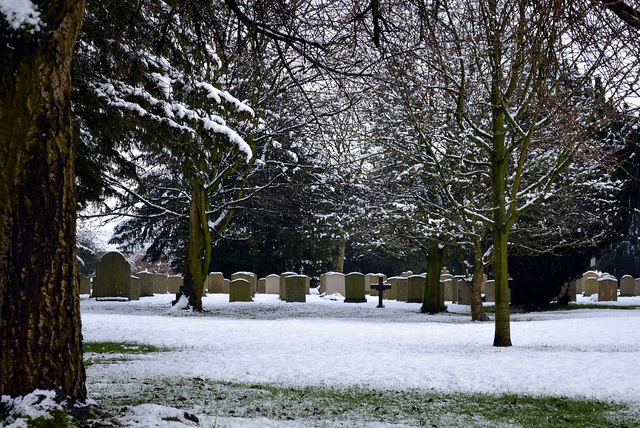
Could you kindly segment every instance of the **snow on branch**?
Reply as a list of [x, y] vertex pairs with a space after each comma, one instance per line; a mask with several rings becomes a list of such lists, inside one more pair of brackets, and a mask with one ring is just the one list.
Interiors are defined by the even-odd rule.
[[196, 87], [205, 89], [208, 93], [207, 97], [215, 99], [217, 103], [222, 104], [221, 98], [224, 98], [228, 102], [235, 105], [238, 112], [247, 112], [253, 117], [256, 115], [252, 108], [247, 105], [231, 95], [229, 92], [220, 90], [208, 83], [204, 82], [200, 82], [196, 84]]
[[[170, 79], [157, 73], [152, 73], [154, 80], [158, 83], [158, 87], [168, 99], [164, 100], [156, 97], [143, 87], [130, 85], [120, 81], [114, 82], [108, 80], [102, 83], [96, 82], [90, 83], [97, 96], [107, 100], [107, 104], [111, 107], [132, 111], [142, 117], [146, 117], [159, 123], [163, 123], [172, 128], [196, 137], [199, 133], [196, 125], [200, 125], [203, 130], [225, 135], [230, 142], [236, 145], [239, 151], [243, 153], [248, 162], [253, 156], [251, 148], [241, 136], [227, 125], [224, 119], [219, 116], [193, 107], [186, 103], [170, 100], [173, 93]], [[208, 98], [213, 98], [216, 102], [221, 103], [223, 99], [234, 104], [239, 112], [246, 112], [253, 116], [254, 112], [251, 108], [225, 91], [221, 91], [209, 84], [200, 81], [196, 86], [208, 90]], [[149, 107], [145, 108], [140, 102], [135, 102], [137, 98]], [[124, 98], [133, 97], [133, 101]], [[157, 107], [152, 112], [150, 107]], [[185, 119], [183, 122], [178, 119]]]
[[40, 30], [40, 13], [35, 5], [29, 0], [2, 0], [0, 3], [0, 14], [4, 15], [5, 19], [14, 30], [18, 30], [24, 24], [33, 26], [36, 30]]

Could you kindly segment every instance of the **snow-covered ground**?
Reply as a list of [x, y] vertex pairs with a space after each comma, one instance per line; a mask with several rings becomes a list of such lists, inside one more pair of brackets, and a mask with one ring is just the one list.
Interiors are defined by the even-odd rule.
[[[171, 309], [172, 295], [158, 295], [131, 302], [112, 302], [83, 299], [81, 303], [84, 341], [125, 341], [167, 347], [171, 350], [116, 364], [94, 364], [87, 368], [89, 394], [97, 386], [133, 378], [138, 380], [168, 376], [177, 372], [184, 376], [215, 380], [292, 385], [364, 386], [374, 388], [530, 394], [596, 398], [640, 404], [640, 310], [585, 309], [565, 311], [512, 314], [511, 332], [513, 347], [493, 348], [494, 323], [470, 322], [469, 306], [449, 305], [450, 313], [437, 315], [419, 314], [419, 304], [385, 301], [385, 309], [376, 308], [378, 297], [369, 297], [368, 303], [352, 304], [324, 299], [317, 295], [307, 296], [307, 303], [283, 303], [274, 295], [257, 295], [254, 302], [228, 303], [228, 295], [217, 294], [203, 298], [204, 314]], [[615, 302], [600, 302], [601, 305], [640, 305], [640, 297], [624, 297]], [[594, 302], [579, 297], [578, 304]]]

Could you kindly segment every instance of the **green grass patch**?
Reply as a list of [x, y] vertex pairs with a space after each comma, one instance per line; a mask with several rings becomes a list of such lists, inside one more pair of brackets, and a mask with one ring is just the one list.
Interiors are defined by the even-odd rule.
[[28, 428], [75, 428], [79, 426], [71, 420], [66, 412], [59, 410], [53, 410], [49, 412], [48, 417], [41, 416], [36, 418], [22, 415], [18, 413], [7, 415], [6, 420], [0, 413], [0, 426], [5, 426], [5, 423], [16, 423], [16, 426], [25, 426]]
[[[554, 303], [553, 303], [539, 307], [524, 308], [520, 307], [510, 307], [510, 314], [543, 312], [566, 311], [585, 309], [601, 309], [640, 310], [640, 306], [626, 305], [608, 305], [586, 304], [579, 304], [561, 305]], [[495, 306], [485, 306], [484, 310], [486, 314], [495, 314]], [[472, 314], [469, 310], [468, 315]]]
[[551, 304], [541, 307], [536, 310], [537, 312], [560, 311], [568, 310], [587, 309], [609, 309], [632, 310], [640, 310], [640, 306], [628, 305], [611, 305], [581, 304], [571, 304], [567, 306], [563, 305], [555, 304]]
[[164, 352], [170, 350], [167, 348], [162, 348], [154, 346], [129, 342], [83, 342], [83, 352], [88, 353], [96, 353], [105, 354], [109, 353], [132, 354], [142, 354], [158, 352]]
[[91, 396], [105, 406], [115, 408], [146, 403], [155, 403], [207, 415], [213, 419], [221, 417], [266, 418], [277, 420], [293, 420], [313, 426], [324, 421], [332, 423], [358, 424], [380, 422], [411, 426], [482, 427], [516, 426], [531, 427], [640, 427], [640, 409], [629, 405], [592, 399], [514, 395], [446, 393], [421, 390], [384, 390], [359, 387], [333, 388], [322, 386], [292, 388], [287, 386], [267, 384], [248, 384], [211, 381], [198, 378], [167, 378], [106, 386], [91, 388]]
[[83, 342], [83, 352], [85, 356], [84, 366], [89, 366], [95, 364], [111, 364], [131, 359], [131, 356], [160, 352], [166, 352], [171, 350], [170, 348], [160, 347], [149, 345], [130, 342]]

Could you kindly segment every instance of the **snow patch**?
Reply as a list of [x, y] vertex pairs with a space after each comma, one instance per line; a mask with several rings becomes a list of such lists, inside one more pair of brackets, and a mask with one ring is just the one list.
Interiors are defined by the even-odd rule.
[[43, 390], [37, 389], [29, 394], [21, 397], [12, 398], [7, 395], [3, 395], [0, 399], [1, 407], [7, 410], [9, 414], [7, 420], [10, 424], [6, 428], [28, 427], [27, 420], [40, 418], [51, 419], [51, 412], [55, 410], [63, 410], [63, 406], [56, 401], [57, 395], [56, 391], [52, 390]]
[[34, 26], [36, 30], [40, 30], [40, 13], [34, 4], [29, 0], [2, 0], [0, 3], [0, 13], [2, 13], [9, 24], [14, 30], [18, 30], [23, 24], [28, 24]]
[[178, 313], [182, 310], [187, 309], [189, 306], [189, 301], [187, 296], [183, 294], [175, 305], [172, 306], [169, 310], [170, 313], [174, 314]]

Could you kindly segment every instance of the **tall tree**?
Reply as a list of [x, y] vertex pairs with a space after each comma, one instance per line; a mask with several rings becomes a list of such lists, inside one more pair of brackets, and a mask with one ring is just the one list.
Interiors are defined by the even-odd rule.
[[[430, 173], [441, 197], [433, 205], [446, 205], [461, 217], [459, 224], [468, 224], [465, 232], [480, 238], [487, 229], [492, 236], [493, 263], [497, 289], [495, 346], [510, 346], [508, 269], [509, 235], [519, 220], [538, 204], [543, 203], [557, 191], [556, 181], [576, 157], [591, 158], [608, 154], [598, 142], [595, 131], [615, 118], [616, 108], [629, 93], [635, 76], [630, 63], [625, 63], [622, 53], [629, 51], [615, 40], [611, 32], [601, 26], [593, 35], [585, 34], [575, 17], [589, 13], [589, 7], [575, 8], [563, 15], [559, 2], [454, 0], [450, 1], [416, 2], [410, 6], [381, 11], [390, 29], [383, 45], [389, 54], [384, 79], [393, 82], [383, 94], [389, 114], [400, 118], [400, 129], [384, 141], [387, 148], [406, 157], [409, 168]], [[595, 88], [593, 83], [601, 72], [608, 77], [603, 87]], [[604, 93], [615, 98], [603, 102]], [[458, 217], [444, 215], [442, 221]], [[604, 48], [605, 40], [613, 43]]]
[[[85, 1], [55, 0], [46, 2], [11, 2], [0, 5], [0, 152], [0, 394], [13, 396], [24, 395], [36, 389], [55, 389], [80, 400], [86, 397], [85, 376], [82, 357], [81, 330], [75, 237], [76, 204], [74, 166], [75, 150], [72, 135], [70, 98], [71, 94], [71, 62], [74, 45], [82, 24]], [[25, 8], [12, 9], [12, 5], [29, 7], [31, 14], [25, 14]]]
[[[220, 88], [229, 85], [253, 83], [252, 76], [233, 77], [235, 69], [227, 58], [229, 46], [243, 45], [248, 37], [243, 33], [236, 45], [230, 34], [229, 17], [215, 8], [221, 5], [204, 2], [182, 4], [157, 0], [147, 0], [139, 3], [89, 2], [85, 31], [78, 46], [78, 86], [76, 106], [81, 115], [77, 124], [81, 132], [81, 147], [103, 146], [129, 149], [125, 158], [102, 147], [98, 152], [110, 162], [119, 165], [134, 165], [134, 173], [122, 175], [133, 168], [118, 168], [113, 172], [103, 170], [98, 182], [107, 185], [123, 204], [117, 213], [122, 214], [128, 208], [135, 212], [125, 213], [143, 217], [138, 208], [152, 211], [146, 215], [174, 222], [186, 220], [184, 250], [185, 292], [194, 308], [200, 311], [203, 286], [209, 264], [211, 233], [220, 233], [235, 211], [229, 200], [242, 201], [245, 175], [255, 163], [255, 142], [251, 134], [258, 120], [249, 106]], [[137, 231], [138, 237], [144, 239], [145, 232], [158, 230], [146, 227]], [[103, 125], [102, 120], [109, 124], [114, 122], [113, 115], [120, 125], [115, 129]], [[223, 197], [212, 204], [212, 194]], [[128, 221], [119, 232], [136, 223]], [[149, 186], [156, 186], [155, 193], [147, 191]], [[247, 91], [251, 99], [258, 91]], [[243, 138], [232, 127], [249, 136]]]

